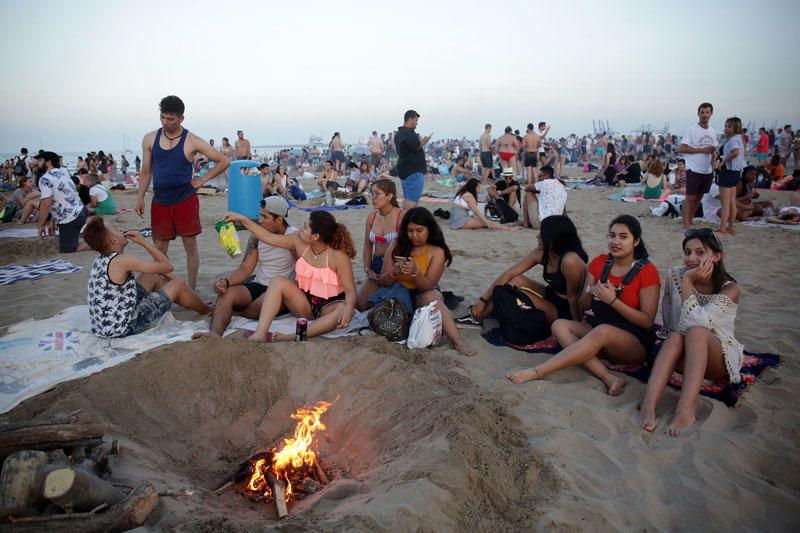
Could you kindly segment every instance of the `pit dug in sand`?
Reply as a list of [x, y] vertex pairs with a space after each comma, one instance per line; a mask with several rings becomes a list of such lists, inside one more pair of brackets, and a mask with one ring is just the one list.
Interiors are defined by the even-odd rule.
[[[123, 450], [112, 466], [112, 483], [131, 487], [144, 480], [151, 481], [163, 496], [145, 525], [186, 531], [247, 530], [277, 528], [373, 531], [380, 530], [518, 530], [534, 527], [542, 507], [551, 502], [558, 484], [556, 477], [534, 454], [503, 403], [491, 392], [483, 391], [469, 379], [456, 352], [442, 348], [411, 351], [376, 337], [352, 338], [266, 345], [231, 339], [210, 339], [167, 345], [90, 377], [63, 384], [22, 404], [3, 418], [12, 421], [43, 419], [82, 408], [95, 422], [108, 424], [108, 433], [120, 440]], [[289, 417], [302, 407], [322, 399], [334, 400], [324, 416], [325, 429], [313, 443], [327, 471], [329, 483], [302, 500], [290, 502], [289, 515], [278, 523], [274, 510], [231, 491], [215, 494], [214, 489], [244, 460], [291, 435], [296, 423]]]

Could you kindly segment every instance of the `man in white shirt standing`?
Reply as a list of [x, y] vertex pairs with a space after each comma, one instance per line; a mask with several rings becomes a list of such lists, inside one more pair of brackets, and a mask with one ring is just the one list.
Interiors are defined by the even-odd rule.
[[68, 171], [60, 166], [60, 157], [52, 151], [46, 151], [38, 154], [35, 158], [39, 166], [39, 171], [46, 171], [39, 180], [39, 187], [41, 194], [41, 200], [39, 206], [39, 215], [38, 232], [41, 238], [55, 233], [55, 224], [59, 229], [59, 253], [69, 253], [91, 249], [86, 243], [80, 242], [80, 231], [87, 219], [88, 215]]
[[703, 195], [709, 192], [713, 180], [712, 159], [716, 155], [717, 135], [715, 130], [708, 125], [713, 112], [713, 105], [706, 102], [701, 104], [698, 109], [699, 122], [686, 130], [679, 147], [679, 153], [685, 154], [686, 168], [686, 195], [682, 210], [682, 220], [684, 229], [691, 227], [695, 213], [702, 200]]

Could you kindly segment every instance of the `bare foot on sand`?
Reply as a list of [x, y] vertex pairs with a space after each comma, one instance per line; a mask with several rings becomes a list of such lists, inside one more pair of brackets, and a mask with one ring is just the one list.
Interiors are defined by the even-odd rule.
[[214, 335], [210, 334], [212, 333], [207, 331], [205, 332], [196, 332], [192, 335], [191, 339], [194, 340], [202, 338], [207, 338], [214, 337]]
[[506, 377], [513, 383], [517, 384], [521, 384], [531, 380], [537, 380], [541, 379], [539, 375], [538, 371], [536, 367], [531, 368], [515, 372], [508, 373]]
[[696, 420], [695, 416], [683, 413], [676, 412], [675, 416], [667, 429], [667, 433], [671, 436], [676, 437], [680, 435], [693, 425]]
[[624, 388], [626, 383], [625, 379], [612, 376], [607, 377], [609, 378], [603, 380], [607, 387], [607, 393], [611, 396], [618, 396], [622, 392]]
[[463, 342], [454, 344], [454, 348], [462, 354], [466, 356], [473, 356], [477, 354], [475, 350]]
[[654, 409], [640, 408], [640, 412], [637, 418], [638, 424], [645, 430], [649, 432], [653, 432], [657, 426], [657, 418]]

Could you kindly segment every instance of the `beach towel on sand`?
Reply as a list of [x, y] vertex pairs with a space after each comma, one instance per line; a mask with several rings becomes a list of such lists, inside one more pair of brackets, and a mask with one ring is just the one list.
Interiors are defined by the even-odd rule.
[[[779, 355], [767, 353], [754, 353], [744, 350], [744, 363], [740, 373], [742, 378], [741, 383], [704, 383], [700, 393], [705, 396], [718, 400], [730, 407], [735, 406], [738, 400], [743, 394], [747, 386], [757, 380], [762, 372], [768, 368], [778, 366], [782, 360]], [[497, 346], [507, 346], [515, 349], [532, 353], [557, 354], [562, 348], [553, 336], [532, 345], [519, 346], [507, 343], [499, 332], [499, 328], [495, 328], [483, 334], [484, 339], [491, 344]], [[614, 371], [625, 373], [645, 383], [649, 378], [651, 367], [649, 363], [642, 365], [612, 365], [608, 361], [603, 360], [607, 367]], [[657, 341], [649, 357], [649, 362], [655, 358], [666, 335], [662, 326], [656, 324]], [[682, 375], [675, 372], [670, 379], [669, 385], [680, 390], [683, 382]]]
[[779, 228], [793, 230], [800, 230], [800, 225], [784, 224], [779, 224], [769, 223], [762, 219], [761, 220], [749, 221], [745, 221], [740, 223], [742, 224], [755, 227], [770, 228]]
[[356, 209], [365, 208], [367, 205], [333, 205], [331, 206], [321, 205], [313, 207], [307, 207], [299, 206], [292, 202], [287, 202], [290, 208], [298, 209], [304, 211], [308, 212], [319, 211], [336, 211], [350, 209]]
[[178, 321], [168, 312], [157, 326], [140, 334], [118, 339], [102, 339], [91, 334], [88, 305], [70, 307], [53, 317], [42, 320], [29, 320], [11, 326], [6, 334], [0, 338], [0, 413], [5, 413], [23, 401], [49, 389], [62, 382], [83, 377], [124, 362], [147, 350], [173, 342], [189, 340], [195, 331], [208, 331], [207, 321]]
[[[350, 323], [347, 328], [334, 330], [321, 336], [327, 338], [336, 338], [346, 336], [357, 335], [362, 330], [369, 327], [367, 315], [367, 312], [355, 311]], [[297, 318], [287, 313], [276, 318], [270, 326], [269, 330], [271, 333], [294, 334], [296, 330], [296, 324]], [[234, 317], [225, 333], [225, 337], [237, 330], [255, 331], [257, 324], [257, 320], [253, 320], [242, 317]], [[314, 321], [308, 320], [309, 327]]]
[[0, 230], [0, 238], [36, 238], [39, 236], [37, 228], [33, 228], [29, 227], [27, 228], [7, 227], [9, 228]]
[[34, 280], [48, 275], [78, 272], [81, 268], [67, 261], [60, 259], [52, 259], [31, 264], [23, 265], [13, 265], [0, 268], [0, 285], [8, 285], [19, 281]]

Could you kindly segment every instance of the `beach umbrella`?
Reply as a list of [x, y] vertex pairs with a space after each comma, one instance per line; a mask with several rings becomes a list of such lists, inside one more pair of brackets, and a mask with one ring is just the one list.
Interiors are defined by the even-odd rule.
[[289, 153], [292, 155], [301, 155], [303, 154], [303, 150], [298, 148], [293, 148], [295, 149], [291, 149]]

